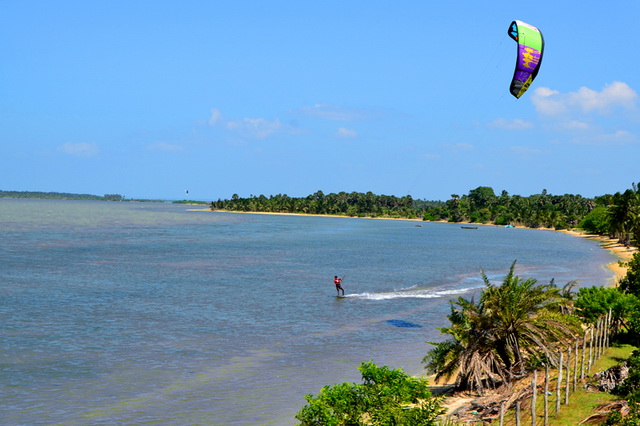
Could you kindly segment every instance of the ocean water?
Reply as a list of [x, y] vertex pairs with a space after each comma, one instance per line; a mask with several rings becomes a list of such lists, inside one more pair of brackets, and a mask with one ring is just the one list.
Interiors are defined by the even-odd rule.
[[[361, 379], [356, 367], [369, 360], [414, 374], [422, 373], [421, 359], [430, 347], [424, 342], [442, 339], [435, 327], [448, 326], [449, 301], [460, 296], [470, 298], [484, 286], [479, 271], [500, 282], [515, 259], [519, 276], [562, 285], [576, 278], [581, 286], [602, 285], [614, 275], [604, 266], [616, 259], [592, 241], [554, 232], [484, 226], [468, 231], [454, 224], [343, 218], [222, 213], [191, 211], [189, 207], [169, 204], [2, 199], [0, 207], [0, 424], [103, 424], [126, 423], [245, 425], [264, 424], [282, 425], [295, 424], [294, 414], [304, 405], [304, 394], [316, 394], [325, 385]], [[345, 298], [336, 298], [333, 275], [344, 276]]]

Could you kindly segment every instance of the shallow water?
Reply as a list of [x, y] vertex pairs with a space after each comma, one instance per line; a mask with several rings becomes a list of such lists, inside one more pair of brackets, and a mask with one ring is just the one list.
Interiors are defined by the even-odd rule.
[[[449, 299], [472, 296], [482, 287], [481, 268], [491, 279], [500, 280], [516, 258], [518, 276], [563, 284], [577, 278], [582, 286], [601, 285], [614, 275], [603, 265], [616, 259], [592, 241], [552, 232], [482, 226], [475, 230], [462, 230], [459, 225], [385, 220], [220, 213], [189, 211], [188, 207], [168, 204], [32, 200], [0, 200], [0, 421], [11, 424], [67, 423], [252, 424], [295, 424], [294, 414], [304, 405], [304, 393], [317, 393], [323, 385], [359, 380], [358, 365], [368, 360], [419, 375], [420, 361], [429, 347], [423, 342], [441, 339], [435, 327], [448, 325]], [[343, 275], [347, 298], [336, 298], [332, 276]]]

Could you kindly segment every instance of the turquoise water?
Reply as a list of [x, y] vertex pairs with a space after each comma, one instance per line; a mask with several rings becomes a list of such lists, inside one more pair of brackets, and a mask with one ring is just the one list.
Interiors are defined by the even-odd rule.
[[[518, 275], [547, 282], [554, 277], [559, 285], [577, 278], [582, 286], [603, 285], [613, 274], [603, 265], [616, 259], [592, 241], [552, 232], [482, 226], [475, 230], [462, 230], [459, 225], [385, 220], [220, 213], [189, 211], [188, 207], [168, 204], [25, 200], [0, 200], [0, 422], [7, 424], [63, 423], [87, 424], [155, 422], [161, 424], [295, 424], [294, 415], [304, 405], [304, 393], [317, 393], [323, 385], [359, 380], [358, 365], [369, 360], [414, 374], [422, 372], [420, 361], [429, 347], [423, 342], [441, 339], [435, 327], [448, 325], [449, 299], [472, 296], [483, 286], [479, 270], [483, 268], [491, 279], [500, 280], [516, 258]], [[335, 274], [343, 276], [347, 298], [336, 298], [332, 279]], [[398, 327], [407, 322], [421, 327]]]

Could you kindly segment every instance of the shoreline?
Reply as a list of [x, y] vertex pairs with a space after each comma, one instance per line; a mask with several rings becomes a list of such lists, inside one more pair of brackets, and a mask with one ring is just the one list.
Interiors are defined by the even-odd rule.
[[[637, 251], [638, 253], [638, 248], [633, 246], [628, 248], [614, 239], [609, 237], [585, 233], [585, 232], [572, 229], [558, 230], [547, 228], [528, 228], [521, 226], [515, 226], [515, 228], [543, 230], [564, 233], [576, 237], [589, 239], [598, 242], [601, 248], [610, 252], [619, 259], [606, 265], [615, 274], [606, 285], [612, 287], [617, 286], [619, 281], [626, 276], [628, 267], [620, 265], [620, 262], [629, 262]], [[208, 209], [188, 209], [188, 211], [200, 211], [230, 213], [257, 214], [270, 215], [282, 215], [320, 217], [330, 217], [377, 220], [401, 220], [415, 222], [440, 223], [454, 223], [445, 221], [425, 221], [420, 218], [403, 218], [381, 217], [356, 217], [340, 215], [278, 212], [229, 211], [219, 210], [219, 211]], [[469, 222], [455, 222], [454, 224], [480, 226], [491, 226], [500, 227], [500, 225]]]
[[609, 282], [609, 287], [616, 287], [621, 279], [625, 277], [627, 273], [628, 267], [620, 264], [620, 262], [627, 263], [633, 258], [634, 254], [638, 252], [638, 247], [627, 247], [623, 244], [619, 243], [616, 239], [598, 235], [585, 233], [585, 232], [573, 230], [561, 230], [555, 232], [562, 232], [575, 237], [586, 238], [598, 242], [601, 248], [610, 252], [616, 256], [618, 260], [610, 263], [606, 266], [615, 274]]

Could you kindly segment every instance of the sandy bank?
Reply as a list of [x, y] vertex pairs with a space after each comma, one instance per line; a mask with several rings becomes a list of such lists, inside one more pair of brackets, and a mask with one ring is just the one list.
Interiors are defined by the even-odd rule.
[[595, 235], [573, 230], [563, 230], [563, 232], [573, 236], [585, 238], [599, 242], [599, 245], [604, 249], [608, 250], [620, 259], [607, 265], [613, 271], [615, 275], [610, 284], [615, 286], [626, 275], [628, 267], [619, 265], [619, 260], [620, 261], [627, 262], [631, 260], [634, 254], [638, 252], [638, 247], [627, 247], [623, 244], [618, 243], [617, 239], [614, 239], [604, 236]]

